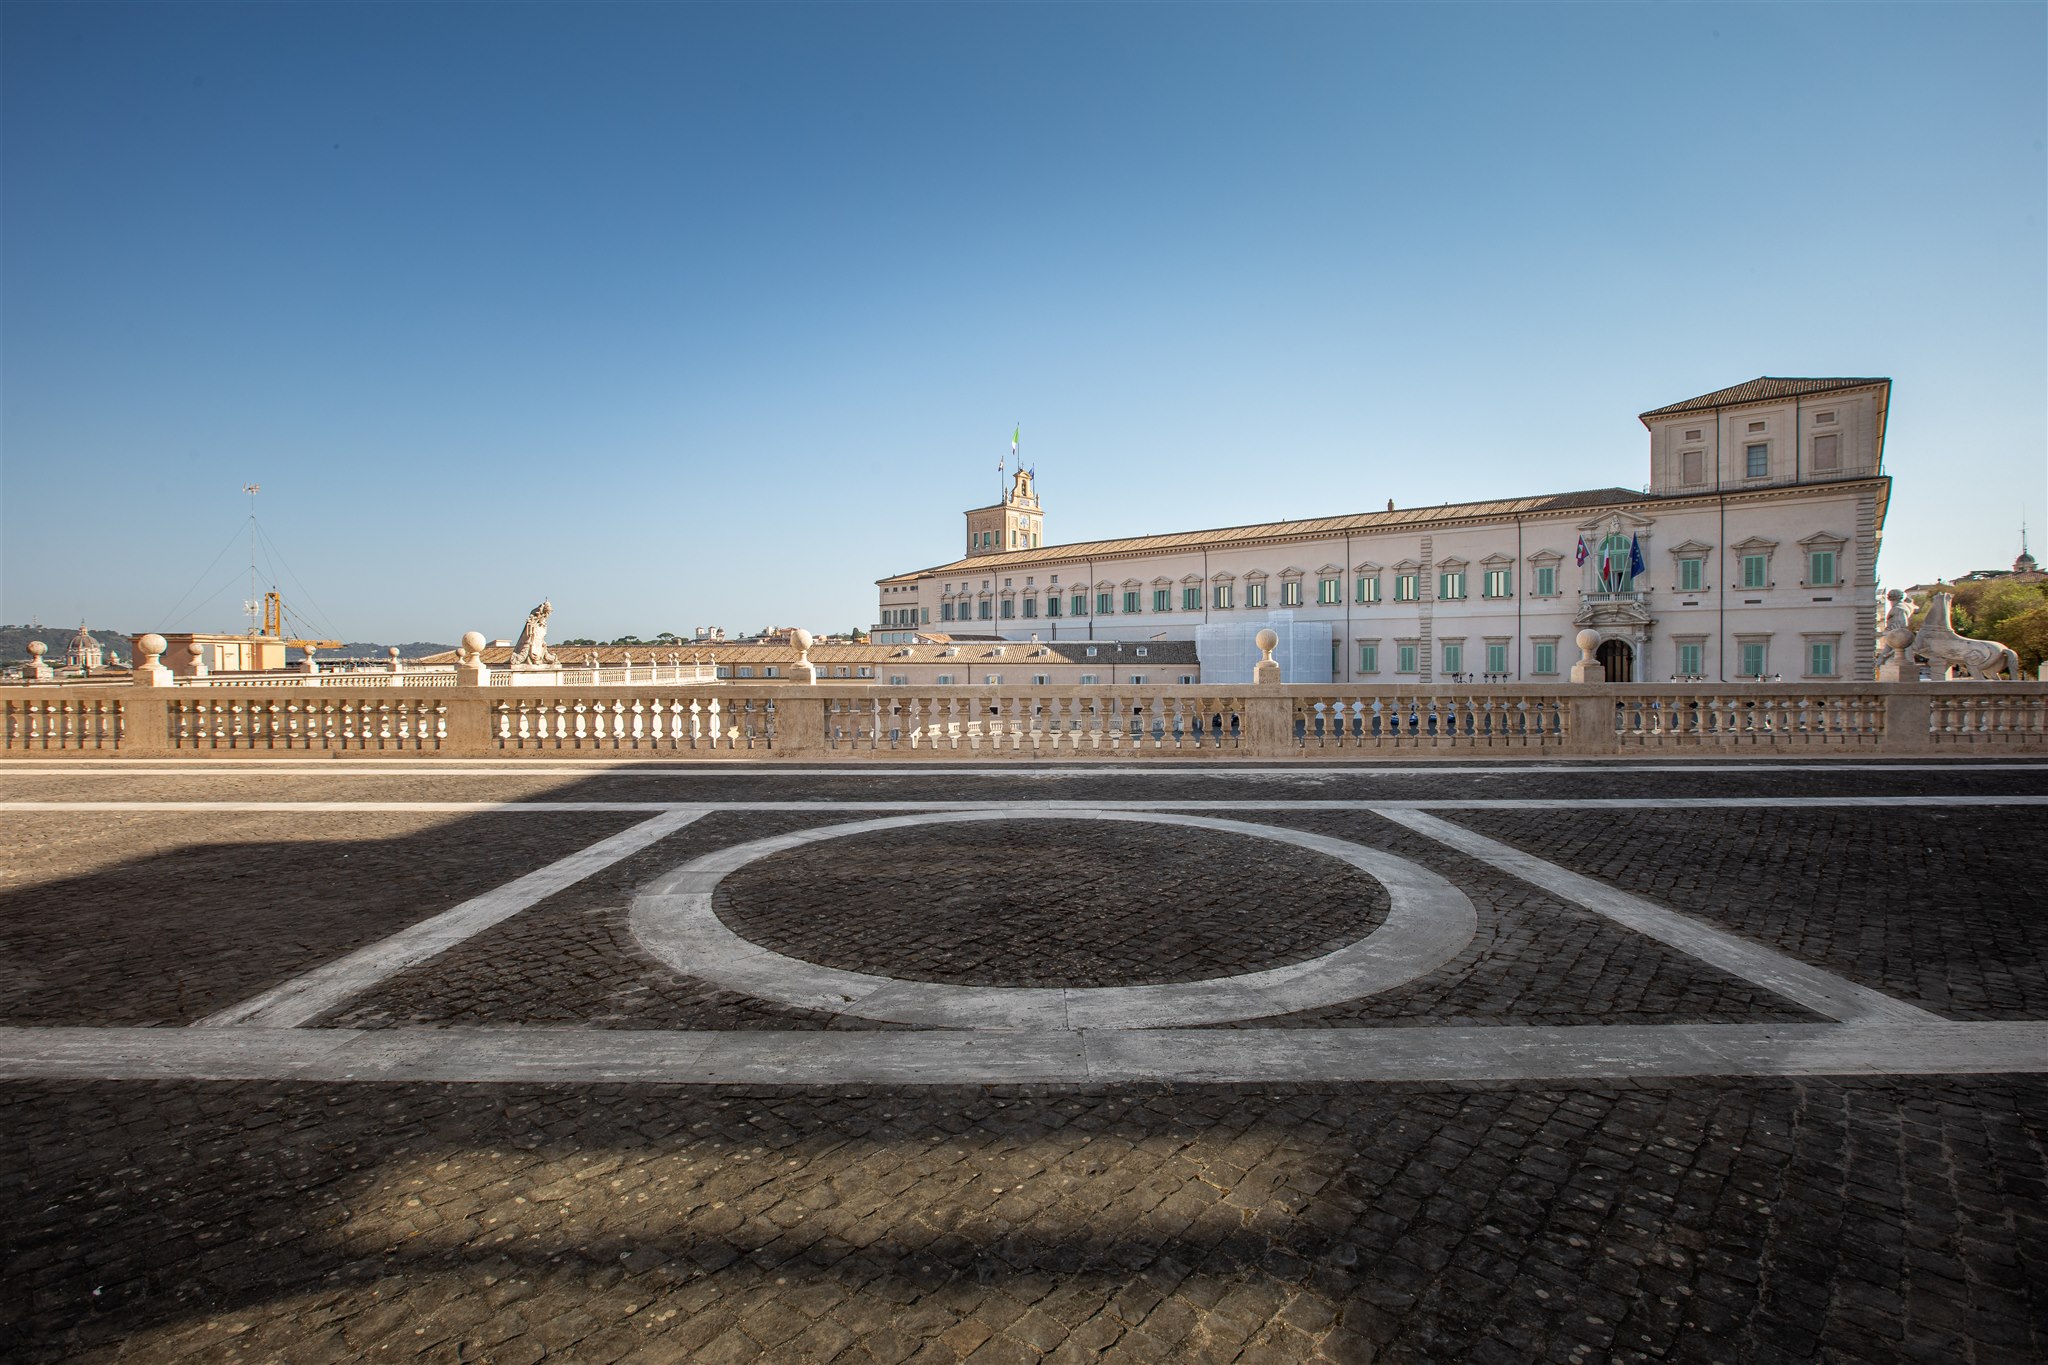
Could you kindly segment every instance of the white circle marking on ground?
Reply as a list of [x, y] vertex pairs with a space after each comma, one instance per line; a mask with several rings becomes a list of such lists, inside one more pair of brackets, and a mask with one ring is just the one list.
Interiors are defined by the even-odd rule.
[[[681, 973], [753, 996], [808, 1009], [933, 1028], [1002, 1029], [1163, 1028], [1276, 1016], [1375, 994], [1419, 978], [1458, 955], [1477, 933], [1477, 915], [1469, 899], [1446, 879], [1402, 857], [1351, 842], [1273, 825], [1183, 814], [1037, 806], [903, 815], [818, 827], [739, 844], [701, 856], [670, 873], [634, 899], [629, 920], [633, 934], [656, 959]], [[934, 824], [1032, 819], [1105, 820], [1185, 826], [1278, 841], [1336, 858], [1381, 882], [1391, 899], [1387, 918], [1374, 932], [1318, 958], [1252, 973], [1181, 983], [1122, 987], [1014, 988], [909, 981], [822, 966], [768, 949], [737, 934], [712, 911], [713, 892], [725, 875], [761, 859], [814, 842]]]

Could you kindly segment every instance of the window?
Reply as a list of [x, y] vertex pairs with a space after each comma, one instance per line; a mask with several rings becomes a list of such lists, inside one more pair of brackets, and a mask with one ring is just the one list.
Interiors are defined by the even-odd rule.
[[1057, 593], [1053, 593], [1046, 599], [1046, 616], [1056, 618], [1062, 614], [1062, 599]]
[[1361, 604], [1372, 604], [1380, 601], [1380, 581], [1377, 575], [1359, 576], [1356, 581], [1356, 603]]
[[1463, 672], [1463, 647], [1461, 642], [1445, 642], [1442, 647], [1443, 669], [1444, 674], [1455, 676]]
[[1036, 618], [1038, 614], [1038, 600], [1034, 597], [1026, 597], [1023, 602], [1023, 617], [1028, 618]]
[[1098, 656], [1098, 647], [1093, 645], [1088, 645], [1085, 650], [1086, 657], [1093, 658]]
[[1153, 605], [1152, 609], [1156, 612], [1165, 612], [1170, 610], [1170, 590], [1165, 588], [1156, 588], [1153, 592]]
[[1705, 483], [1704, 464], [1704, 450], [1688, 450], [1681, 453], [1681, 483], [1689, 485]]
[[1099, 675], [1093, 674], [1082, 674], [1079, 679], [1079, 683], [1084, 686], [1097, 685], [1099, 682]]
[[1254, 581], [1246, 584], [1246, 607], [1251, 608], [1261, 608], [1266, 606], [1266, 585], [1262, 582]]
[[1095, 609], [1097, 614], [1111, 614], [1113, 610], [1113, 594], [1109, 592], [1099, 592], [1096, 596]]
[[1335, 578], [1321, 578], [1318, 585], [1318, 604], [1325, 605], [1337, 604], [1340, 600], [1339, 580]]
[[1813, 439], [1811, 467], [1816, 472], [1835, 472], [1841, 469], [1839, 434], [1824, 434]]
[[1291, 579], [1283, 582], [1282, 589], [1282, 605], [1286, 607], [1299, 607], [1302, 603], [1302, 583], [1297, 579]]
[[1141, 658], [1148, 657], [1149, 652], [1149, 648], [1145, 646], [1137, 646], [1134, 651], [1135, 655]]
[[1483, 596], [1491, 598], [1503, 598], [1511, 595], [1510, 571], [1506, 569], [1491, 569], [1485, 571], [1484, 577]]
[[763, 668], [762, 676], [766, 678], [773, 678], [779, 676], [779, 670], [777, 666], [770, 665]]
[[1746, 446], [1746, 478], [1765, 478], [1769, 472], [1769, 448], [1767, 443], [1754, 443]]
[[889, 675], [888, 684], [892, 686], [908, 686], [908, 681], [907, 676], [903, 675]]
[[1126, 590], [1123, 594], [1123, 612], [1128, 613], [1140, 613], [1140, 593], [1136, 590]]
[[1486, 673], [1498, 675], [1508, 672], [1507, 657], [1507, 646], [1503, 643], [1495, 643], [1489, 642], [1486, 647]]
[[1015, 615], [1015, 604], [1014, 599], [1005, 597], [1000, 604], [1000, 616], [1004, 619], [1013, 619]]
[[870, 678], [874, 676], [874, 672], [872, 666], [862, 666], [857, 669], [857, 676], [864, 678]]
[[944, 602], [941, 607], [941, 617], [942, 621], [952, 621], [954, 618], [954, 604], [950, 602]]
[[1555, 565], [1546, 564], [1537, 566], [1535, 595], [1545, 597], [1557, 595], [1557, 569]]
[[1818, 587], [1832, 587], [1837, 585], [1836, 568], [1836, 553], [1832, 550], [1813, 550], [1808, 553], [1808, 585]]
[[1633, 544], [1631, 538], [1616, 532], [1608, 535], [1601, 542], [1593, 561], [1599, 580], [1599, 590], [1605, 592], [1626, 592], [1631, 589], [1633, 580], [1632, 561]]
[[1413, 674], [1418, 672], [1418, 646], [1414, 643], [1403, 642], [1397, 646], [1397, 673]]
[[1678, 589], [1683, 592], [1697, 592], [1703, 590], [1704, 578], [1704, 559], [1697, 557], [1685, 557], [1677, 560], [1678, 580]]
[[1836, 643], [1834, 639], [1811, 639], [1807, 640], [1808, 654], [1807, 675], [1817, 677], [1835, 677], [1835, 655]]
[[742, 678], [751, 678], [753, 674], [752, 666], [742, 666], [738, 668], [738, 676]]
[[939, 674], [936, 679], [936, 684], [940, 686], [949, 686], [954, 684], [954, 675], [948, 674]]
[[1049, 681], [1049, 675], [1041, 674], [1032, 675], [1032, 683], [1035, 685], [1046, 685]]
[[1359, 672], [1373, 674], [1379, 672], [1378, 649], [1378, 641], [1362, 642], [1359, 646]]
[[1213, 587], [1212, 604], [1216, 609], [1223, 610], [1232, 608], [1234, 591], [1232, 585], [1226, 584], [1218, 584]]
[[1466, 596], [1465, 585], [1466, 574], [1461, 569], [1440, 573], [1439, 599], [1462, 599]]
[[1142, 675], [1133, 674], [1129, 679], [1129, 682], [1134, 685], [1142, 685], [1146, 682], [1146, 678]]
[[1703, 645], [1697, 642], [1682, 642], [1677, 645], [1677, 672], [1683, 677], [1700, 677], [1704, 675], [1703, 654]]
[[1685, 432], [1684, 439], [1688, 441], [1697, 441], [1701, 439], [1702, 435], [1702, 429], [1690, 429]]
[[1836, 419], [1836, 413], [1832, 410], [1815, 413], [1813, 420], [1818, 424], [1833, 424]]
[[1182, 609], [1186, 611], [1195, 611], [1200, 609], [1201, 605], [1198, 587], [1190, 585], [1183, 588], [1182, 593]]
[[991, 618], [991, 605], [988, 600], [984, 599], [977, 603], [977, 615], [980, 620], [987, 620]]
[[1193, 685], [1196, 679], [1194, 675], [1181, 675], [1178, 682], [1182, 685]]
[[1071, 598], [1071, 614], [1076, 617], [1087, 615], [1087, 600], [1085, 592], [1074, 592]]
[[1553, 640], [1533, 641], [1534, 665], [1533, 672], [1538, 675], [1553, 675], [1557, 673], [1556, 660], [1557, 643]]
[[1003, 680], [1001, 674], [987, 674], [984, 679], [985, 685], [1000, 685]]
[[720, 678], [729, 678], [733, 675], [730, 666], [721, 665], [716, 667], [716, 676]]
[[1395, 601], [1410, 602], [1419, 600], [1419, 573], [1403, 573], [1395, 575]]
[[1742, 578], [1741, 585], [1744, 589], [1760, 589], [1768, 586], [1768, 556], [1761, 554], [1744, 554], [1741, 559]]
[[1766, 642], [1751, 640], [1741, 642], [1739, 647], [1741, 664], [1740, 675], [1746, 677], [1761, 677], [1765, 669], [1767, 656]]

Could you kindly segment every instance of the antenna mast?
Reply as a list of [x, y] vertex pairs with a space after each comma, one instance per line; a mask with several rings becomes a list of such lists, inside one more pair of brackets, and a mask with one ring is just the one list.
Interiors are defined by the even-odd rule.
[[264, 604], [258, 592], [256, 498], [261, 486], [254, 483], [246, 483], [241, 490], [249, 496], [250, 506], [249, 516], [250, 534], [249, 591], [245, 604], [245, 611], [249, 617], [249, 635], [255, 636], [261, 633], [261, 614]]

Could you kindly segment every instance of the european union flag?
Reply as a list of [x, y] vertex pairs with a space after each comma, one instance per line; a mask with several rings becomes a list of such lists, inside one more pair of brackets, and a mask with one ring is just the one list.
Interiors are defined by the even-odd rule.
[[1643, 575], [1646, 571], [1646, 564], [1641, 550], [1638, 536], [1632, 533], [1629, 566], [1631, 578]]

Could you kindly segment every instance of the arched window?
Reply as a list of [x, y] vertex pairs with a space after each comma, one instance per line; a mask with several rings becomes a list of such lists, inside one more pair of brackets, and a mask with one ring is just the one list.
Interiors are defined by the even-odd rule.
[[1631, 569], [1631, 540], [1618, 532], [1604, 537], [1596, 556], [1596, 566], [1601, 592], [1626, 592], [1631, 590], [1633, 577]]

